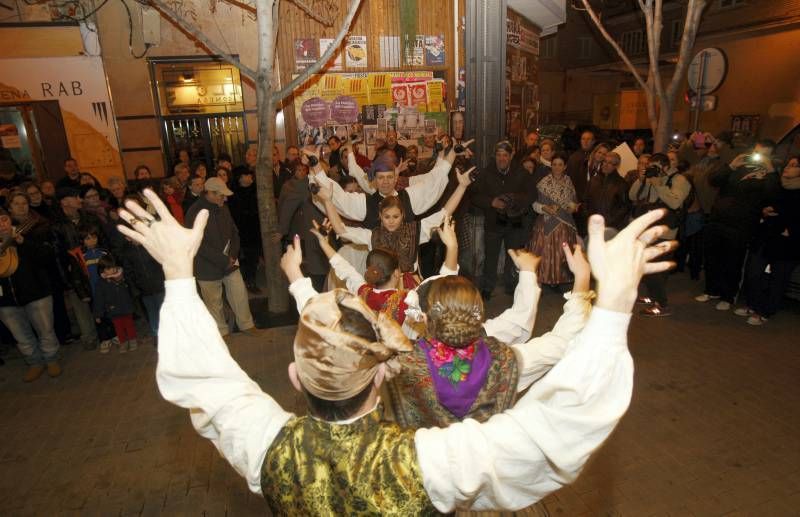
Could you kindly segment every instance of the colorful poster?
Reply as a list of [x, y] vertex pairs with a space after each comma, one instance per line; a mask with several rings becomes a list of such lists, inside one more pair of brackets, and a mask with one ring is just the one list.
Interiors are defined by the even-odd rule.
[[425, 64], [429, 66], [445, 65], [445, 44], [444, 35], [442, 34], [437, 36], [429, 35], [425, 36]]
[[[333, 53], [333, 57], [331, 58], [323, 69], [327, 71], [328, 69], [333, 71], [342, 69], [342, 54], [340, 49]], [[319, 55], [322, 56], [329, 46], [334, 43], [334, 38], [320, 38], [319, 43]]]
[[332, 101], [330, 108], [330, 118], [339, 124], [352, 124], [358, 122], [359, 112], [359, 105], [355, 98], [348, 96], [340, 96]]
[[361, 114], [361, 120], [364, 125], [376, 125], [379, 118], [383, 118], [387, 108], [387, 104], [371, 104], [362, 107]]
[[319, 96], [327, 101], [331, 101], [337, 97], [345, 93], [345, 80], [340, 74], [325, 74], [319, 82]]
[[434, 80], [427, 83], [427, 110], [430, 112], [437, 112], [445, 110], [444, 101], [444, 80]]
[[418, 107], [422, 107], [424, 112], [428, 110], [423, 108], [425, 108], [427, 103], [427, 87], [425, 82], [420, 82], [416, 83], [411, 83], [407, 85], [410, 98], [409, 101], [411, 106]]
[[392, 83], [392, 104], [397, 107], [405, 107], [410, 106], [409, 94], [408, 89], [406, 84], [402, 83]]
[[392, 96], [392, 75], [384, 73], [371, 73], [368, 78], [369, 104], [378, 105], [376, 104], [393, 105]]
[[300, 112], [304, 120], [309, 126], [317, 128], [322, 126], [327, 122], [330, 117], [330, 109], [329, 104], [319, 97], [314, 97], [303, 102]]
[[380, 64], [382, 68], [396, 68], [400, 67], [400, 36], [380, 36], [379, 40], [380, 52]]
[[367, 79], [366, 74], [358, 74], [360, 77], [350, 77], [346, 82], [345, 94], [355, 99], [359, 106], [369, 104], [369, 101], [367, 85]]
[[346, 53], [346, 66], [352, 68], [366, 68], [368, 63], [367, 56], [367, 36], [349, 36], [347, 40]]
[[295, 71], [302, 71], [317, 61], [319, 57], [318, 53], [317, 44], [315, 40], [311, 38], [294, 39]]
[[425, 35], [416, 35], [416, 39], [413, 51], [412, 60], [411, 64], [414, 66], [420, 66], [424, 65], [425, 45]]

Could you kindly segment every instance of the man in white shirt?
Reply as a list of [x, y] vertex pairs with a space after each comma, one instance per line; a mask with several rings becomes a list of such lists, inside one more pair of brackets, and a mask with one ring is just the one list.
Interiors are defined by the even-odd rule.
[[[410, 344], [394, 321], [368, 309], [360, 300], [343, 290], [330, 291], [310, 300], [304, 308], [294, 343], [295, 361], [288, 370], [293, 384], [305, 394], [312, 416], [298, 418], [284, 410], [237, 366], [197, 293], [193, 276], [193, 257], [201, 242], [208, 212], [199, 212], [192, 230], [181, 227], [153, 192], [144, 192], [162, 219], [158, 220], [132, 202], [119, 215], [132, 227], [120, 226], [120, 231], [143, 245], [165, 269], [166, 295], [161, 314], [157, 376], [160, 391], [167, 400], [188, 409], [197, 432], [209, 439], [244, 478], [253, 492], [263, 494], [273, 511], [290, 515], [376, 513], [401, 515], [488, 509], [516, 510], [527, 506], [575, 479], [591, 454], [604, 442], [628, 407], [632, 391], [633, 367], [625, 338], [641, 275], [664, 271], [674, 264], [652, 260], [675, 247], [671, 241], [650, 246], [665, 230], [664, 226], [649, 228], [665, 211], [654, 211], [637, 219], [610, 241], [604, 241], [602, 217], [590, 219], [588, 255], [598, 287], [597, 302], [582, 333], [572, 341], [562, 359], [510, 409], [480, 424], [471, 419], [443, 428], [404, 430], [380, 422], [378, 390], [397, 352], [410, 349]], [[302, 277], [299, 268], [299, 246], [296, 241], [283, 260], [297, 268], [289, 277]]]

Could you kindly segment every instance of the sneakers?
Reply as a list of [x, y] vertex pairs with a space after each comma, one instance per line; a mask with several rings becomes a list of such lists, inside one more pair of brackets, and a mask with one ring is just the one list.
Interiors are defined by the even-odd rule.
[[105, 340], [100, 343], [99, 350], [100, 354], [107, 354], [110, 350], [112, 346], [112, 341], [110, 340]]
[[715, 309], [719, 311], [726, 311], [730, 309], [731, 308], [731, 304], [729, 302], [725, 301], [720, 301], [716, 304]]
[[746, 321], [749, 325], [756, 326], [760, 326], [767, 322], [769, 320], [757, 314], [754, 314], [749, 317]]
[[119, 351], [120, 354], [125, 354], [128, 350], [127, 342], [123, 343], [119, 343], [118, 341]]
[[62, 372], [62, 370], [58, 362], [53, 361], [48, 363], [46, 367], [47, 372], [50, 377], [53, 378], [60, 376]]
[[734, 314], [738, 316], [750, 316], [754, 314], [753, 310], [747, 307], [740, 307], [734, 310]]
[[721, 298], [719, 297], [721, 296], [711, 295], [705, 293], [703, 294], [695, 297], [694, 300], [703, 303], [707, 302], [711, 300], [717, 299]]
[[44, 373], [45, 369], [44, 365], [31, 365], [23, 377], [23, 381], [27, 383], [32, 382], [36, 380]]
[[642, 315], [650, 317], [662, 317], [669, 316], [672, 314], [670, 309], [667, 307], [660, 306], [657, 302], [653, 302], [651, 306], [644, 309], [640, 312]]
[[646, 297], [638, 297], [636, 301], [636, 304], [643, 305], [651, 305], [655, 303], [653, 299], [650, 298], [645, 296]]
[[137, 340], [133, 339], [132, 339], [127, 342], [127, 347], [128, 351], [134, 351], [138, 349], [138, 344]]

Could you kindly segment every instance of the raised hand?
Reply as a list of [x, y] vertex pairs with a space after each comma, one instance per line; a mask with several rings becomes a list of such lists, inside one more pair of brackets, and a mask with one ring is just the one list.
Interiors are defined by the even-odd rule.
[[583, 252], [580, 244], [575, 245], [574, 252], [566, 241], [562, 246], [568, 267], [574, 276], [574, 281], [573, 292], [584, 292], [589, 290], [591, 274], [591, 268]]
[[523, 249], [515, 250], [509, 248], [508, 253], [517, 268], [521, 271], [537, 272], [536, 271], [541, 260], [541, 257]]
[[652, 210], [633, 221], [613, 238], [608, 241], [604, 239], [605, 226], [602, 216], [594, 215], [589, 219], [589, 227], [588, 256], [593, 276], [597, 279], [598, 291], [597, 306], [609, 310], [626, 313], [631, 311], [637, 297], [637, 291], [642, 275], [663, 272], [675, 266], [674, 262], [661, 261], [656, 263], [654, 259], [676, 247], [676, 241], [664, 241], [652, 246], [650, 245], [668, 230], [667, 226], [650, 226], [666, 215], [666, 209]]
[[281, 268], [286, 275], [290, 284], [304, 276], [301, 270], [302, 258], [302, 253], [300, 241], [300, 237], [295, 234], [292, 244], [288, 246], [286, 251], [282, 257], [280, 263]]
[[119, 209], [119, 216], [130, 226], [118, 225], [117, 227], [121, 233], [142, 245], [163, 267], [166, 279], [191, 278], [193, 274], [193, 260], [202, 240], [209, 213], [206, 209], [200, 210], [191, 229], [184, 227], [176, 221], [159, 197], [151, 189], [145, 189], [144, 195], [155, 209], [160, 219], [156, 219], [136, 202], [131, 200], [125, 201], [125, 209]]
[[472, 166], [468, 171], [462, 172], [458, 169], [456, 169], [456, 173], [459, 186], [467, 187], [471, 184], [472, 180], [471, 176], [471, 172], [475, 170], [477, 166]]
[[447, 248], [453, 247], [457, 248], [458, 244], [455, 226], [455, 222], [454, 217], [447, 215], [438, 230], [439, 236], [441, 240]]

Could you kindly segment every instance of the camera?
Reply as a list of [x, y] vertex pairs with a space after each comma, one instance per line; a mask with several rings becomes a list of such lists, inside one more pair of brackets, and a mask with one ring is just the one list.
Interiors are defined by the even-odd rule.
[[760, 153], [752, 153], [754, 154], [750, 155], [750, 161], [754, 162], [755, 163], [759, 163], [761, 162], [763, 157], [762, 156]]
[[659, 177], [662, 173], [661, 169], [657, 166], [653, 165], [649, 166], [645, 169], [645, 177], [648, 178], [652, 178]]
[[318, 165], [319, 164], [319, 160], [317, 156], [313, 155], [308, 155], [308, 157], [307, 157], [310, 167], [314, 167]]
[[479, 174], [479, 170], [480, 169], [476, 168], [469, 173], [470, 181], [474, 183], [477, 179]]
[[456, 144], [454, 148], [454, 151], [458, 154], [459, 154], [463, 153], [465, 149], [463, 145], [460, 144]]

